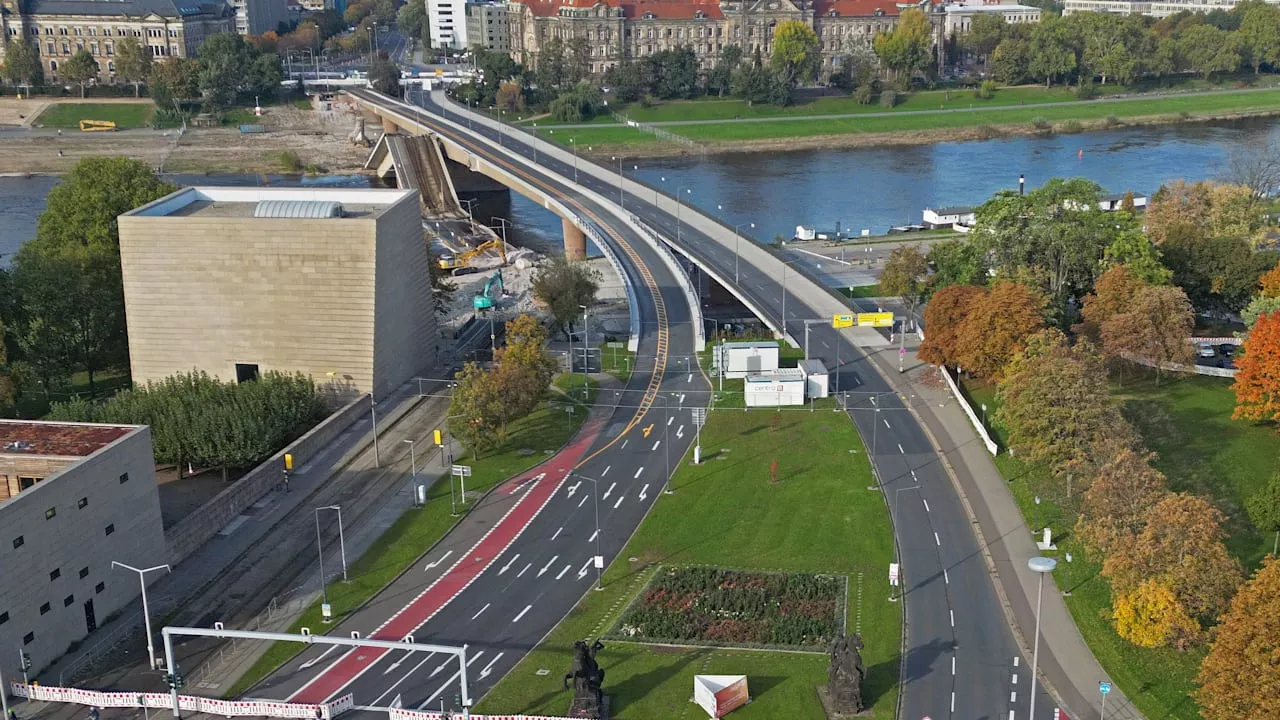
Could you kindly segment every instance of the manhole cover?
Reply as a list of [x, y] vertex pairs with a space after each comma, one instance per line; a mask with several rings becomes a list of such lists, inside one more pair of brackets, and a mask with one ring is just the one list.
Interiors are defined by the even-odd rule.
[[518, 450], [518, 454], [522, 456], [531, 456], [535, 454], [536, 450], [525, 448], [521, 448], [523, 449]]

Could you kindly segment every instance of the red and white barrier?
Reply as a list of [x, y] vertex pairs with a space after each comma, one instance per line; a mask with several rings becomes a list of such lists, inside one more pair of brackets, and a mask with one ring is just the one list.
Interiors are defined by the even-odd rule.
[[[332, 720], [342, 713], [355, 707], [353, 697], [347, 694], [330, 703], [320, 704], [305, 704], [258, 700], [235, 701], [184, 695], [178, 697], [179, 709], [229, 717], [254, 716], [306, 720]], [[23, 684], [11, 683], [11, 695], [46, 702], [64, 702], [103, 708], [121, 707], [172, 708], [172, 696], [167, 693], [145, 693], [111, 692]]]
[[[398, 708], [392, 708], [389, 712], [389, 720], [444, 720], [445, 716], [438, 712], [415, 711]], [[562, 716], [514, 715], [484, 715], [470, 714], [471, 720], [572, 720]]]

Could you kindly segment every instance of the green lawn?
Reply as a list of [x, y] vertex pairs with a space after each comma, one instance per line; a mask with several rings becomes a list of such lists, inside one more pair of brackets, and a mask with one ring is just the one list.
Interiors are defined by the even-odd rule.
[[[569, 616], [478, 705], [478, 712], [562, 714], [567, 708], [571, 693], [561, 689], [561, 674], [569, 667], [573, 640], [597, 637], [609, 629], [659, 564], [715, 565], [738, 568], [795, 571], [847, 575], [850, 595], [845, 623], [864, 634], [871, 718], [894, 718], [900, 665], [901, 607], [888, 601], [889, 589], [884, 569], [894, 556], [890, 522], [881, 492], [866, 490], [873, 482], [859, 439], [850, 421], [825, 400], [815, 410], [718, 410], [710, 414], [701, 438], [707, 457], [700, 467], [683, 463], [670, 484], [675, 494], [659, 496], [653, 510], [603, 578], [604, 591], [589, 592]], [[754, 702], [734, 712], [734, 718], [825, 718], [814, 689], [826, 681], [826, 655], [701, 648], [673, 648], [609, 641], [600, 655], [615, 718], [697, 718], [702, 712], [689, 703], [693, 674], [747, 674]], [[779, 484], [769, 485], [769, 464], [778, 459]]]
[[[429, 490], [427, 504], [423, 509], [406, 512], [350, 567], [349, 582], [334, 581], [327, 589], [336, 624], [379, 592], [452, 528], [469, 505], [459, 501], [459, 518], [451, 515], [450, 484], [447, 477], [436, 481]], [[473, 472], [467, 483], [468, 492], [484, 492], [550, 456], [545, 451], [556, 451], [574, 435], [585, 416], [585, 412], [566, 413], [562, 394], [550, 393], [544, 407], [510, 425], [508, 442], [499, 450], [475, 460], [466, 457]], [[304, 649], [304, 644], [278, 642], [272, 644], [267, 651], [226, 693], [226, 697], [237, 697]], [[314, 632], [324, 628], [318, 600], [287, 631], [297, 633], [301, 627], [310, 627]], [[569, 388], [575, 385], [557, 378], [557, 384]], [[520, 454], [522, 449], [536, 450], [532, 455]], [[575, 387], [581, 388], [582, 378], [578, 376]]]
[[35, 120], [34, 124], [52, 128], [74, 129], [78, 130], [80, 120], [114, 121], [119, 129], [149, 127], [155, 109], [153, 104], [148, 100], [140, 102], [96, 103], [91, 102], [79, 103], [62, 102], [52, 104]]
[[[1114, 116], [1120, 121], [1137, 118], [1196, 116], [1243, 112], [1280, 111], [1280, 89], [1253, 92], [1230, 92], [1173, 96], [1136, 97], [1104, 103], [1078, 103], [1038, 107], [1006, 106], [968, 112], [937, 111], [914, 114], [893, 114], [859, 118], [831, 118], [799, 120], [783, 116], [776, 122], [731, 122], [676, 126], [670, 129], [691, 140], [711, 142], [739, 141], [846, 134], [901, 132], [988, 126], [1030, 126], [1033, 120], [1042, 119], [1056, 125], [1071, 121], [1095, 121]], [[629, 127], [614, 124], [569, 130], [544, 137], [565, 144], [570, 136], [580, 145], [639, 145], [658, 141], [654, 136]]]
[[838, 290], [845, 296], [851, 298], [867, 298], [882, 297], [882, 292], [880, 286], [876, 284], [869, 285], [848, 287], [842, 287]]
[[[1154, 465], [1166, 475], [1171, 489], [1206, 495], [1229, 516], [1227, 547], [1251, 571], [1271, 548], [1271, 537], [1258, 534], [1241, 508], [1245, 499], [1262, 487], [1280, 464], [1280, 440], [1273, 427], [1230, 420], [1235, 400], [1228, 380], [1199, 376], [1165, 378], [1157, 385], [1152, 376], [1143, 373], [1112, 384], [1112, 395], [1121, 402], [1125, 416], [1139, 429], [1148, 448], [1159, 454]], [[1109, 619], [1110, 593], [1109, 583], [1097, 574], [1100, 568], [1069, 535], [1057, 541], [1062, 552], [1072, 552], [1074, 563], [1059, 562], [1055, 575], [1060, 587], [1071, 587], [1072, 595], [1065, 599], [1081, 632], [1104, 668], [1147, 717], [1193, 720], [1201, 716], [1188, 696], [1205, 649], [1182, 652], [1170, 649], [1141, 649], [1116, 636]], [[1057, 498], [1050, 497], [1044, 472], [1003, 453], [996, 461], [1031, 527], [1051, 526], [1058, 533], [1069, 533], [1076, 513], [1062, 510]], [[999, 405], [989, 384], [967, 383], [967, 392], [975, 402], [987, 404], [989, 417]], [[993, 423], [998, 442], [1004, 445], [1005, 431]], [[1033, 502], [1040, 493], [1042, 503]]]
[[612, 375], [625, 385], [629, 381], [636, 354], [627, 349], [625, 342], [621, 342], [622, 347], [608, 347], [606, 343], [601, 345], [601, 367], [603, 371]]

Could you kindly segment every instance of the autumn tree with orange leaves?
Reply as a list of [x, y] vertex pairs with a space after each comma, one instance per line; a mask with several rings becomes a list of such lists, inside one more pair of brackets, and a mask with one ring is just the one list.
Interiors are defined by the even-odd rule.
[[961, 324], [973, 306], [975, 299], [984, 295], [985, 289], [972, 285], [949, 285], [935, 292], [924, 311], [926, 335], [918, 350], [918, 357], [922, 360], [933, 364], [954, 367], [957, 363], [956, 345]]
[[1237, 373], [1232, 388], [1236, 396], [1236, 406], [1232, 418], [1259, 421], [1280, 421], [1280, 310], [1265, 313], [1260, 316], [1243, 344], [1243, 355], [1236, 360]]
[[956, 362], [971, 374], [978, 377], [999, 379], [1005, 366], [1025, 345], [1028, 338], [1045, 327], [1045, 299], [1025, 285], [1009, 281], [997, 281], [980, 297], [976, 297], [956, 332], [958, 336], [955, 344]]
[[1077, 329], [1080, 333], [1094, 341], [1100, 340], [1101, 326], [1113, 316], [1127, 311], [1135, 295], [1142, 289], [1148, 286], [1146, 282], [1134, 276], [1125, 265], [1117, 265], [1105, 271], [1095, 280], [1092, 292], [1084, 298], [1081, 313], [1083, 321]]
[[1230, 610], [1224, 615], [1209, 653], [1201, 665], [1198, 678], [1199, 689], [1193, 693], [1206, 720], [1236, 720], [1242, 718], [1280, 718], [1280, 638], [1280, 560], [1270, 556], [1251, 580], [1243, 585], [1232, 601]]
[[1136, 291], [1125, 311], [1114, 314], [1101, 325], [1102, 347], [1109, 356], [1147, 360], [1155, 364], [1158, 379], [1165, 363], [1188, 364], [1194, 362], [1193, 348], [1188, 339], [1193, 331], [1195, 319], [1194, 310], [1184, 291], [1176, 286], [1146, 286]]
[[1169, 495], [1163, 474], [1150, 465], [1155, 455], [1126, 449], [1101, 466], [1083, 496], [1076, 534], [1090, 552], [1105, 557], [1132, 543], [1145, 526], [1147, 514], [1161, 500]]

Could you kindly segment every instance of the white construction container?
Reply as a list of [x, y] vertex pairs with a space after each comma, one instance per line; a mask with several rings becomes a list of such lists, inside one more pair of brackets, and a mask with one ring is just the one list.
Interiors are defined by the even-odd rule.
[[717, 345], [714, 355], [716, 368], [725, 367], [725, 378], [744, 378], [750, 373], [767, 373], [778, 369], [779, 357], [779, 343], [772, 341], [753, 341], [751, 342], [728, 342]]
[[803, 405], [805, 401], [805, 377], [798, 368], [784, 368], [765, 373], [751, 373], [744, 378], [744, 399], [746, 407], [769, 407]]
[[827, 370], [822, 362], [816, 359], [803, 360], [797, 365], [806, 381], [806, 394], [807, 398], [819, 399], [828, 397], [829, 393], [828, 387], [829, 379]]

